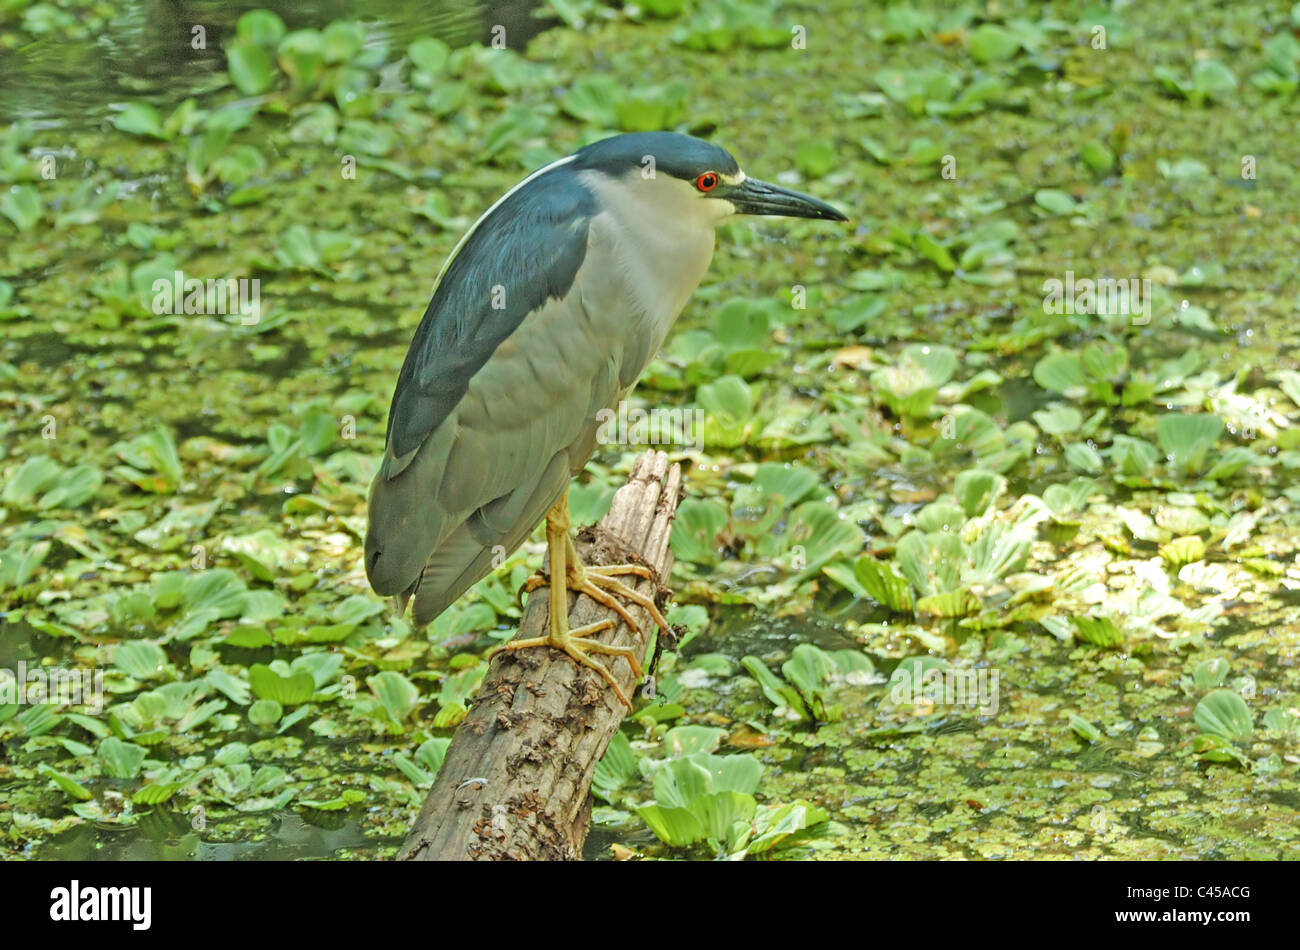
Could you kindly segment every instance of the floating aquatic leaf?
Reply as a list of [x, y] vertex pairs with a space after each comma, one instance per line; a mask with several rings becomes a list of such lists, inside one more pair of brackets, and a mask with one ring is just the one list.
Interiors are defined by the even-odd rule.
[[948, 532], [959, 532], [966, 522], [966, 513], [962, 507], [946, 499], [941, 499], [925, 506], [916, 517], [916, 525], [919, 530], [929, 533]]
[[366, 30], [360, 23], [343, 20], [336, 20], [329, 23], [321, 33], [321, 52], [327, 63], [338, 64], [350, 62], [360, 54], [366, 41]]
[[1007, 481], [1002, 475], [987, 469], [976, 468], [965, 470], [957, 475], [954, 482], [954, 494], [966, 515], [972, 517], [983, 514], [1006, 489]]
[[608, 802], [613, 802], [621, 789], [639, 779], [640, 775], [635, 755], [627, 738], [622, 732], [616, 732], [595, 768], [591, 786], [593, 794]]
[[36, 499], [56, 486], [64, 469], [56, 461], [47, 455], [29, 457], [17, 468], [6, 483], [0, 497], [0, 502], [17, 507], [28, 508], [35, 507]]
[[113, 665], [129, 675], [138, 679], [154, 679], [166, 674], [168, 663], [166, 652], [156, 643], [144, 640], [121, 643], [113, 650]]
[[1096, 742], [1101, 739], [1102, 735], [1099, 729], [1091, 722], [1077, 715], [1070, 715], [1070, 726], [1080, 737], [1090, 742]]
[[1070, 434], [1079, 430], [1083, 424], [1083, 414], [1073, 407], [1059, 405], [1055, 405], [1050, 409], [1034, 411], [1033, 416], [1034, 421], [1042, 431], [1049, 435], [1060, 437]]
[[1162, 415], [1157, 423], [1157, 437], [1160, 445], [1173, 466], [1182, 473], [1189, 474], [1202, 469], [1208, 452], [1216, 443], [1223, 430], [1223, 422], [1216, 417], [1204, 414], [1187, 414], [1179, 413]]
[[686, 847], [703, 839], [706, 834], [702, 821], [689, 810], [683, 807], [670, 807], [654, 804], [637, 807], [637, 813], [656, 836], [666, 844], [676, 847]]
[[1193, 672], [1193, 684], [1199, 688], [1211, 688], [1221, 686], [1230, 671], [1230, 664], [1224, 658], [1214, 658], [1199, 662]]
[[675, 758], [691, 755], [698, 752], [713, 753], [726, 735], [725, 730], [714, 727], [696, 726], [680, 726], [669, 730], [663, 741], [664, 747], [669, 756]]
[[287, 540], [268, 529], [263, 529], [251, 534], [225, 537], [222, 541], [222, 549], [233, 554], [255, 579], [269, 582], [289, 563], [292, 550]]
[[1035, 194], [1034, 198], [1037, 205], [1056, 215], [1069, 215], [1079, 213], [1080, 205], [1069, 193], [1056, 189], [1039, 189]]
[[925, 233], [919, 233], [916, 238], [914, 244], [917, 253], [934, 264], [942, 271], [946, 273], [951, 273], [956, 270], [957, 264], [947, 246], [940, 243]]
[[142, 746], [110, 736], [99, 743], [98, 757], [106, 775], [112, 778], [123, 779], [131, 779], [138, 775], [147, 753], [146, 749]]
[[1244, 467], [1263, 464], [1263, 459], [1256, 453], [1242, 446], [1233, 446], [1221, 454], [1205, 474], [1206, 478], [1213, 481], [1220, 481], [1230, 478]]
[[32, 230], [44, 214], [44, 203], [39, 193], [32, 186], [24, 184], [15, 184], [0, 192], [0, 211], [20, 232]]
[[561, 102], [561, 107], [568, 115], [601, 128], [614, 128], [618, 122], [617, 104], [621, 93], [619, 85], [612, 77], [600, 75], [596, 76], [584, 76], [577, 79]]
[[1263, 724], [1265, 728], [1282, 737], [1291, 738], [1300, 733], [1300, 715], [1293, 710], [1277, 708], [1269, 711], [1263, 716]]
[[1010, 31], [993, 23], [985, 23], [976, 28], [968, 37], [967, 46], [970, 55], [978, 62], [985, 63], [1005, 61], [1014, 57], [1021, 47], [1020, 40]]
[[284, 36], [277, 46], [276, 54], [279, 67], [289, 78], [293, 92], [300, 95], [313, 90], [317, 87], [324, 75], [325, 65], [323, 54], [323, 38], [319, 31], [312, 29], [295, 30]]
[[828, 814], [823, 810], [802, 799], [787, 804], [759, 806], [753, 819], [753, 836], [745, 850], [751, 854], [761, 854], [779, 847], [791, 837], [828, 820]]
[[1115, 648], [1122, 645], [1124, 638], [1123, 630], [1108, 616], [1092, 615], [1094, 616], [1077, 616], [1070, 618], [1077, 637], [1085, 642], [1104, 648]]
[[643, 86], [630, 90], [622, 90], [615, 108], [620, 129], [626, 132], [649, 131], [672, 127], [684, 118], [688, 88], [685, 83], [679, 81], [664, 84]]
[[249, 668], [249, 685], [254, 696], [263, 699], [273, 700], [283, 705], [295, 705], [309, 701], [315, 690], [315, 683], [311, 673], [303, 670], [284, 675], [275, 671], [265, 664], [258, 663]]
[[165, 139], [170, 137], [164, 132], [161, 117], [156, 108], [145, 102], [132, 102], [114, 116], [112, 122], [115, 128], [130, 134]]
[[911, 613], [914, 606], [912, 590], [906, 578], [899, 574], [891, 562], [880, 562], [869, 556], [865, 556], [855, 561], [854, 574], [857, 580], [871, 597], [883, 605], [898, 613]]
[[789, 709], [802, 719], [810, 718], [806, 706], [796, 690], [772, 673], [759, 657], [747, 656], [741, 659], [741, 664], [758, 682], [766, 698], [779, 709]]
[[906, 347], [890, 365], [871, 374], [872, 388], [897, 416], [924, 416], [936, 398], [939, 388], [951, 379], [959, 364], [956, 351], [949, 347], [938, 345], [914, 345]]
[[747, 829], [756, 812], [757, 804], [751, 794], [734, 791], [723, 790], [699, 797], [691, 803], [691, 811], [699, 819], [707, 838], [716, 842], [728, 842], [733, 826], [739, 823]]
[[264, 728], [272, 726], [280, 720], [283, 714], [283, 707], [280, 702], [270, 699], [259, 699], [250, 706], [247, 714], [250, 722]]
[[719, 537], [728, 524], [729, 518], [726, 508], [716, 501], [687, 499], [679, 506], [670, 537], [670, 544], [675, 557], [681, 560], [706, 565], [717, 563]]
[[980, 609], [982, 603], [967, 587], [956, 590], [933, 594], [917, 599], [914, 610], [921, 617], [960, 618], [968, 616]]
[[274, 46], [286, 35], [286, 28], [282, 19], [274, 12], [263, 9], [256, 9], [243, 13], [236, 22], [236, 38], [242, 41], [267, 46]]
[[365, 801], [367, 795], [359, 789], [348, 788], [342, 791], [340, 795], [333, 799], [325, 800], [315, 800], [299, 799], [296, 804], [321, 811], [334, 811], [341, 810], [355, 804]]
[[61, 790], [71, 798], [81, 801], [90, 801], [93, 797], [91, 792], [73, 778], [55, 769], [47, 764], [43, 763], [38, 768], [39, 774], [46, 776]]
[[1206, 549], [1205, 542], [1198, 536], [1192, 535], [1177, 538], [1159, 547], [1159, 553], [1162, 559], [1172, 568], [1176, 570], [1184, 565], [1200, 561], [1205, 557]]
[[766, 463], [759, 466], [754, 472], [753, 485], [760, 490], [764, 504], [773, 506], [791, 507], [802, 500], [819, 486], [819, 479], [816, 472], [799, 465]]
[[1167, 91], [1181, 96], [1197, 104], [1210, 100], [1226, 101], [1238, 88], [1238, 79], [1231, 69], [1218, 60], [1198, 60], [1193, 68], [1190, 77], [1172, 68], [1161, 66], [1155, 67], [1154, 74]]
[[262, 94], [270, 88], [274, 76], [272, 60], [264, 47], [245, 43], [236, 43], [227, 46], [226, 51], [229, 77], [243, 95], [253, 96]]
[[239, 705], [248, 705], [250, 696], [250, 688], [247, 682], [223, 670], [216, 669], [208, 671], [203, 680]]
[[447, 65], [451, 54], [451, 48], [442, 40], [432, 37], [421, 37], [410, 44], [407, 50], [407, 56], [413, 66], [411, 81], [413, 85], [423, 88], [432, 88]]
[[174, 440], [169, 430], [159, 427], [132, 440], [116, 443], [112, 448], [127, 465], [118, 467], [113, 471], [143, 490], [158, 493], [168, 493], [176, 491], [182, 476], [182, 471]]
[[733, 448], [742, 444], [748, 437], [753, 414], [754, 396], [749, 386], [739, 376], [723, 376], [712, 383], [699, 386], [696, 395], [696, 403], [705, 413], [705, 427], [704, 436], [706, 444], [727, 448]]
[[791, 658], [782, 665], [781, 670], [787, 681], [794, 685], [816, 717], [820, 719], [826, 718], [824, 699], [837, 668], [833, 660], [826, 652], [811, 644], [801, 643], [794, 648]]
[[1086, 508], [1088, 499], [1096, 489], [1096, 482], [1088, 478], [1077, 477], [1066, 484], [1052, 484], [1043, 491], [1043, 500], [1055, 516], [1082, 511]]
[[1084, 144], [1080, 150], [1080, 158], [1092, 171], [1100, 175], [1108, 173], [1114, 169], [1116, 161], [1114, 153], [1103, 143], [1097, 140], [1093, 140]]
[[1220, 689], [1210, 693], [1197, 704], [1194, 716], [1197, 726], [1204, 732], [1216, 735], [1233, 742], [1243, 742], [1249, 739], [1253, 732], [1253, 719], [1248, 706], [1240, 696], [1232, 690]]
[[813, 179], [823, 177], [837, 165], [834, 144], [826, 139], [803, 139], [796, 148], [793, 157], [795, 166], [804, 177]]
[[801, 553], [802, 567], [794, 566], [801, 576], [816, 574], [826, 563], [839, 557], [858, 553], [862, 546], [862, 532], [856, 525], [844, 518], [836, 508], [821, 501], [809, 501], [800, 505], [790, 514], [786, 535], [787, 550], [796, 551], [796, 556]]
[[384, 671], [367, 679], [367, 683], [374, 692], [391, 721], [399, 725], [413, 712], [419, 701], [419, 690], [411, 681], [401, 674], [394, 671]]
[[1099, 474], [1104, 470], [1105, 464], [1101, 455], [1091, 446], [1084, 443], [1075, 443], [1064, 446], [1064, 459], [1075, 469], [1094, 475]]
[[1115, 435], [1111, 447], [1104, 452], [1111, 460], [1114, 467], [1120, 474], [1132, 476], [1145, 476], [1151, 473], [1160, 456], [1158, 448], [1146, 440], [1125, 435]]

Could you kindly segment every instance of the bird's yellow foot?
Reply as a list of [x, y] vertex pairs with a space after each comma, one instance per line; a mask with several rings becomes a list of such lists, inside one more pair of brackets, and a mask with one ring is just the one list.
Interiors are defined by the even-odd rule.
[[[640, 659], [631, 648], [614, 646], [590, 639], [593, 634], [612, 628], [615, 622], [608, 619], [572, 630], [568, 626], [568, 591], [587, 596], [617, 613], [632, 631], [640, 632], [640, 626], [617, 598], [639, 605], [668, 634], [671, 629], [652, 598], [640, 593], [621, 581], [618, 577], [632, 575], [652, 580], [655, 575], [649, 567], [633, 564], [591, 567], [582, 564], [569, 534], [567, 495], [562, 495], [545, 519], [551, 576], [533, 575], [522, 585], [520, 596], [543, 586], [550, 587], [550, 631], [548, 636], [512, 641], [504, 646], [509, 650], [546, 646], [561, 650], [581, 665], [596, 670], [612, 688], [621, 702], [631, 711], [632, 704], [607, 668], [595, 662], [586, 654], [593, 653], [624, 657], [629, 664], [636, 680], [643, 676]], [[556, 573], [564, 578], [564, 584], [552, 583]]]
[[[650, 616], [651, 620], [667, 634], [671, 634], [671, 627], [652, 598], [641, 593], [619, 580], [620, 576], [632, 575], [647, 579], [655, 577], [653, 571], [645, 566], [631, 563], [605, 566], [588, 566], [572, 560], [568, 564], [568, 590], [588, 596], [617, 613], [632, 630], [640, 633], [641, 627], [617, 598], [621, 598], [642, 607]], [[537, 573], [527, 578], [519, 591], [519, 598], [540, 588], [549, 586], [550, 580], [545, 574]]]
[[642, 674], [641, 664], [634, 651], [626, 647], [619, 647], [589, 639], [592, 635], [614, 627], [614, 621], [607, 619], [575, 629], [568, 629], [567, 616], [560, 614], [558, 625], [553, 614], [550, 634], [543, 636], [512, 641], [506, 644], [504, 650], [514, 650], [536, 647], [551, 647], [562, 651], [579, 664], [597, 671], [613, 690], [620, 701], [630, 710], [633, 706], [608, 669], [593, 660], [587, 653], [596, 653], [622, 657], [627, 660], [637, 680]]
[[653, 580], [654, 574], [650, 568], [641, 565], [629, 564], [602, 566], [586, 566], [579, 563], [576, 567], [578, 576], [569, 583], [570, 589], [585, 594], [605, 606], [616, 611], [632, 630], [640, 632], [640, 626], [621, 603], [619, 599], [635, 604], [645, 610], [653, 622], [666, 634], [672, 634], [671, 627], [652, 598], [637, 591], [621, 581], [618, 577], [631, 575]]

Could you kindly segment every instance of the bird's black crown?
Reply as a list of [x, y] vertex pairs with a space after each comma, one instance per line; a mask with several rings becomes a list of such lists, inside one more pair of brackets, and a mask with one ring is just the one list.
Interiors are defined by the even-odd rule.
[[646, 156], [653, 157], [655, 171], [686, 180], [693, 180], [704, 172], [711, 171], [724, 175], [735, 175], [739, 170], [738, 164], [728, 151], [720, 146], [691, 136], [670, 132], [626, 133], [605, 139], [584, 147], [576, 153], [575, 169], [592, 169], [619, 176], [647, 167]]

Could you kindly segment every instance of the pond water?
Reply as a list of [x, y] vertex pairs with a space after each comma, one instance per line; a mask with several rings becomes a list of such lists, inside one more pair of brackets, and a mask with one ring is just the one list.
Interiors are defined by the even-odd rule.
[[[724, 141], [753, 174], [809, 190], [849, 210], [853, 223], [728, 223], [708, 277], [635, 396], [644, 408], [707, 407], [704, 449], [681, 454], [688, 493], [674, 530], [676, 613], [691, 638], [621, 733], [637, 765], [599, 802], [585, 856], [719, 856], [723, 842], [669, 848], [641, 815], [675, 739], [761, 763], [760, 805], [805, 802], [823, 818], [774, 853], [817, 858], [1287, 858], [1300, 837], [1300, 323], [1297, 319], [1300, 173], [1289, 160], [1300, 52], [1284, 17], [1265, 5], [1128, 5], [1103, 17], [1112, 45], [1093, 49], [1093, 23], [1070, 4], [1003, 3], [985, 19], [935, 2], [875, 8], [840, 0], [729, 21], [733, 8], [659, 17], [577, 3], [558, 5], [581, 30], [534, 16], [529, 4], [379, 2], [329, 33], [329, 57], [282, 55], [273, 21], [236, 26], [251, 5], [149, 3], [93, 6], [55, 0], [0, 21], [0, 669], [34, 662], [105, 670], [107, 717], [0, 706], [0, 855], [16, 857], [364, 858], [394, 855], [486, 658], [518, 620], [512, 592], [541, 559], [536, 538], [426, 631], [415, 631], [370, 594], [358, 561], [367, 494], [396, 372], [441, 261], [488, 202], [530, 169], [606, 133], [662, 124]], [[260, 279], [263, 319], [244, 327], [234, 314], [162, 314], [149, 302], [154, 279]], [[1043, 284], [1074, 274], [1151, 280], [1150, 321], [1117, 311], [1053, 313]], [[996, 710], [893, 696], [899, 670], [921, 661], [999, 677]], [[616, 445], [600, 452], [571, 494], [575, 522], [598, 519], [636, 452]], [[291, 31], [355, 16], [345, 3], [267, 4]], [[268, 66], [232, 86], [231, 47]], [[788, 40], [793, 15], [815, 43], [807, 56]], [[502, 25], [508, 50], [471, 49]]]

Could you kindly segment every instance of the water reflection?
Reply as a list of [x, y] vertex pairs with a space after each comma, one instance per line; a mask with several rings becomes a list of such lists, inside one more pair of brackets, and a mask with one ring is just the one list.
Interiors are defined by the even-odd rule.
[[[504, 26], [508, 44], [517, 49], [554, 21], [533, 16], [534, 0], [487, 2], [480, 0], [373, 0], [365, 5], [337, 0], [303, 3], [269, 0], [242, 3], [148, 0], [128, 4], [97, 33], [84, 36], [76, 23], [0, 53], [0, 123], [29, 118], [41, 127], [68, 125], [87, 127], [101, 122], [107, 104], [131, 98], [153, 99], [160, 104], [174, 104], [224, 85], [226, 62], [221, 39], [232, 35], [240, 14], [259, 7], [277, 12], [290, 30], [324, 26], [335, 19], [359, 19], [370, 27], [371, 43], [386, 43], [396, 58], [413, 39], [431, 34], [455, 46], [489, 39], [494, 25]], [[203, 27], [204, 48], [195, 49], [196, 26]]]
[[288, 860], [334, 856], [340, 850], [361, 848], [372, 850], [378, 846], [400, 843], [365, 837], [357, 821], [341, 819], [311, 823], [292, 810], [279, 813], [273, 818], [269, 832], [258, 840], [230, 842], [206, 842], [194, 831], [187, 816], [175, 811], [156, 809], [129, 827], [112, 827], [90, 823], [76, 827], [43, 843], [34, 857], [44, 860], [99, 860], [112, 861], [135, 860]]

